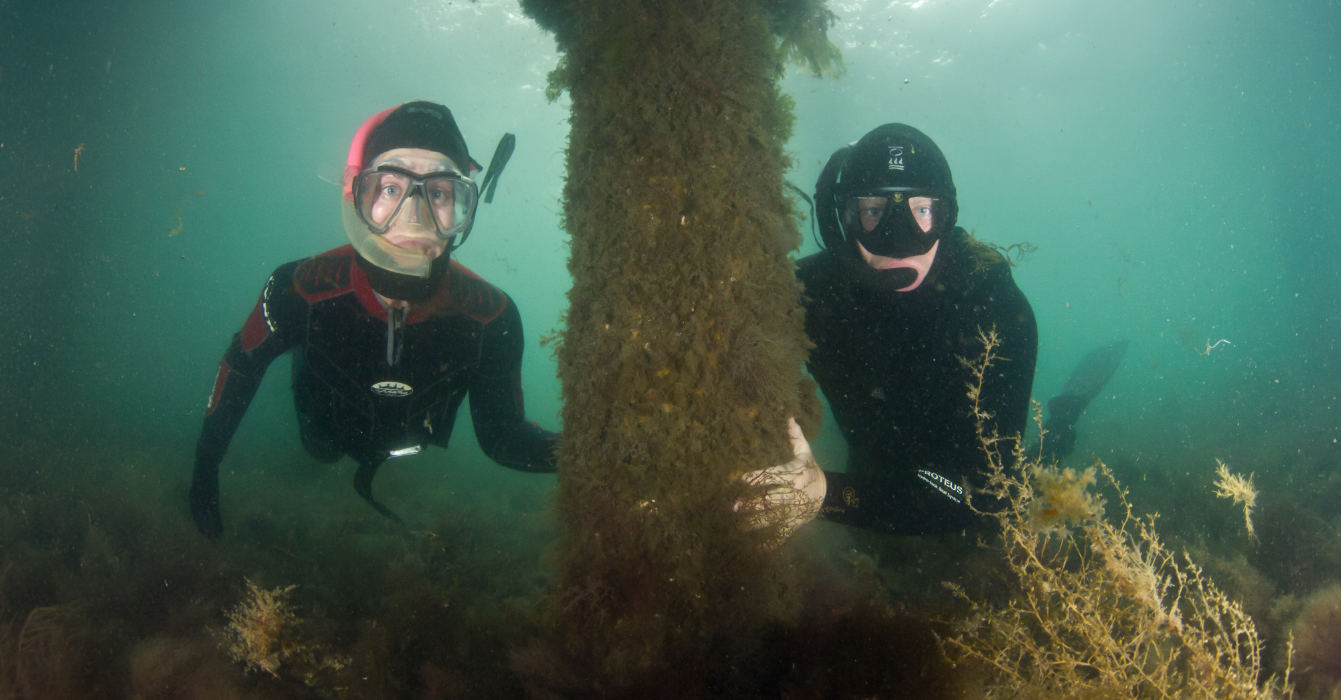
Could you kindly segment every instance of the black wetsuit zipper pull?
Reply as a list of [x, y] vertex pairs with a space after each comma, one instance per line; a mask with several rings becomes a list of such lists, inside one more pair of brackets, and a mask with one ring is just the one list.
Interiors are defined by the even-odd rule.
[[387, 306], [387, 326], [386, 359], [388, 366], [394, 366], [398, 363], [401, 353], [403, 342], [401, 331], [406, 316], [408, 312], [408, 306]]

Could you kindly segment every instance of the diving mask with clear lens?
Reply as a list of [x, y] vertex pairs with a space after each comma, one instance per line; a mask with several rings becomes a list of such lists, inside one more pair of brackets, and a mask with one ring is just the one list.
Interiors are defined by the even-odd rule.
[[387, 233], [399, 217], [425, 225], [430, 220], [439, 239], [450, 240], [469, 231], [476, 208], [478, 190], [473, 180], [453, 169], [421, 174], [391, 165], [384, 164], [357, 174], [352, 183], [353, 205], [356, 213], [371, 232], [379, 235]]

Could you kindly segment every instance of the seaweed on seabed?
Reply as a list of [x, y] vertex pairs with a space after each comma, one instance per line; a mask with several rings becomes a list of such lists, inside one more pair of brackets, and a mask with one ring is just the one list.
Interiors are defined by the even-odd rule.
[[1293, 635], [1298, 645], [1299, 678], [1300, 694], [1304, 697], [1341, 697], [1341, 584], [1334, 584], [1315, 592], [1304, 601], [1300, 611], [1292, 623]]
[[236, 661], [242, 664], [250, 671], [267, 674], [275, 678], [296, 680], [311, 688], [334, 688], [336, 674], [350, 664], [347, 657], [330, 652], [311, 630], [311, 625], [298, 615], [289, 598], [295, 586], [266, 589], [247, 579], [247, 595], [227, 614], [228, 624], [219, 634], [220, 646]]
[[[1282, 678], [1272, 677], [1259, 684], [1262, 671], [1262, 642], [1252, 619], [1191, 561], [1168, 550], [1156, 534], [1154, 517], [1136, 518], [1124, 490], [1103, 463], [1096, 464], [1116, 502], [1117, 520], [1105, 519], [1094, 496], [1078, 493], [1092, 485], [1092, 478], [1039, 478], [1050, 472], [1037, 459], [1027, 458], [1015, 437], [1003, 438], [986, 428], [989, 416], [978, 407], [977, 394], [983, 374], [995, 360], [999, 339], [994, 330], [979, 333], [985, 352], [975, 361], [966, 361], [980, 383], [968, 388], [979, 420], [978, 437], [990, 464], [983, 494], [998, 505], [996, 510], [980, 511], [1000, 524], [1000, 546], [1017, 588], [1004, 604], [992, 606], [974, 601], [950, 583], [969, 605], [969, 619], [956, 622], [957, 630], [942, 640], [951, 662], [980, 666], [988, 676], [986, 695], [1030, 696], [1271, 698], [1291, 694], [1289, 661]], [[1082, 504], [1070, 512], [1075, 531], [1056, 527], [1055, 514], [1039, 503]]]
[[74, 605], [62, 604], [38, 607], [29, 611], [13, 642], [14, 659], [12, 684], [17, 691], [17, 698], [85, 698], [104, 697], [109, 690], [109, 680], [95, 662], [102, 640], [95, 639], [94, 631], [84, 612]]

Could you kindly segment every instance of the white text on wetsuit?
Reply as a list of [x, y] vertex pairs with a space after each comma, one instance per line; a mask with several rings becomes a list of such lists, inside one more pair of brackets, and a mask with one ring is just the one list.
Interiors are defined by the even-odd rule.
[[964, 487], [953, 482], [941, 475], [931, 471], [923, 469], [918, 469], [918, 477], [932, 486], [944, 495], [957, 503], [963, 503]]

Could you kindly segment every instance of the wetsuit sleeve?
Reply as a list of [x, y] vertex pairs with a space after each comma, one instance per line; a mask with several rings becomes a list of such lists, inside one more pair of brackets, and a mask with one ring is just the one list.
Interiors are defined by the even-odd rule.
[[503, 466], [529, 472], [555, 472], [555, 452], [559, 436], [526, 419], [521, 384], [521, 368], [524, 343], [520, 315], [509, 297], [501, 314], [486, 325], [480, 371], [472, 378], [469, 395], [473, 424], [480, 447], [488, 457]]
[[979, 519], [965, 504], [963, 485], [936, 471], [921, 469], [913, 472], [896, 472], [877, 478], [864, 478], [841, 472], [825, 472], [827, 488], [821, 512], [824, 519], [857, 527], [904, 535], [919, 535], [977, 527]]
[[208, 535], [217, 536], [221, 527], [218, 515], [218, 470], [227, 448], [270, 363], [292, 345], [297, 335], [304, 303], [293, 288], [293, 269], [296, 263], [291, 263], [276, 270], [267, 281], [260, 298], [240, 331], [235, 334], [220, 363], [197, 444], [191, 491], [192, 511], [199, 527]]

